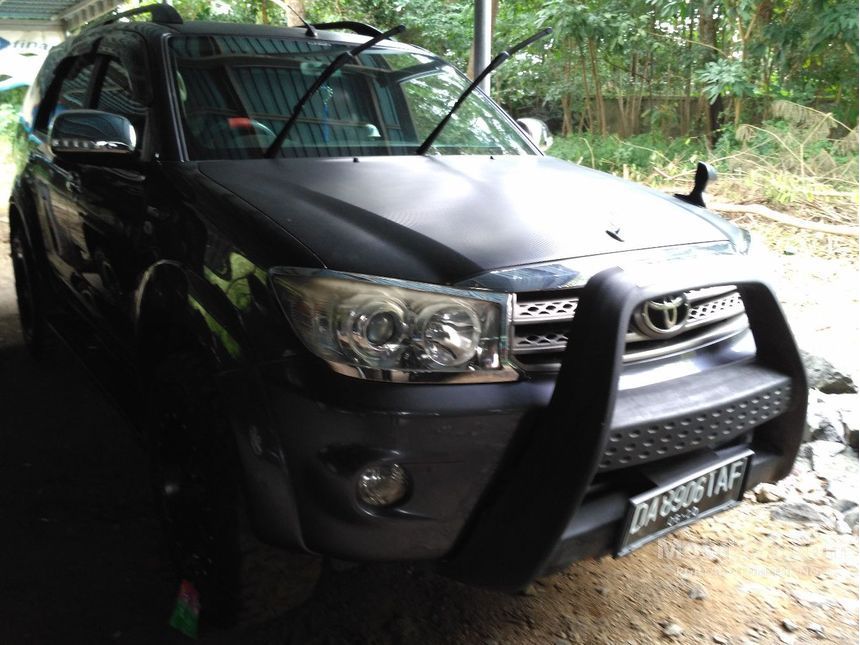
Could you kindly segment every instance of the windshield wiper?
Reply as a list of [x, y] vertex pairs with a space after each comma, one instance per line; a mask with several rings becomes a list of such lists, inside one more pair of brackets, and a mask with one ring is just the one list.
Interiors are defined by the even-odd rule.
[[280, 149], [291, 129], [297, 120], [305, 104], [320, 88], [330, 78], [340, 69], [350, 61], [369, 48], [384, 40], [405, 30], [405, 25], [398, 25], [339, 55], [323, 70], [312, 85], [298, 101], [292, 111], [288, 120], [281, 129], [273, 142], [266, 150], [264, 154], [264, 158], [271, 158]]
[[445, 127], [452, 116], [465, 100], [479, 85], [487, 75], [491, 73], [509, 58], [524, 48], [552, 33], [552, 27], [547, 27], [525, 40], [498, 54], [461, 94], [450, 110], [425, 139], [417, 149], [416, 154], [424, 155]]

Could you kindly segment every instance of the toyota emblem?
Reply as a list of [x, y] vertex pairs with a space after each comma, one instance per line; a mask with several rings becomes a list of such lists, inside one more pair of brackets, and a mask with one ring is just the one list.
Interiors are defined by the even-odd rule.
[[637, 329], [647, 337], [655, 339], [661, 339], [673, 336], [682, 331], [686, 324], [689, 312], [689, 305], [685, 294], [670, 294], [644, 302], [633, 316]]

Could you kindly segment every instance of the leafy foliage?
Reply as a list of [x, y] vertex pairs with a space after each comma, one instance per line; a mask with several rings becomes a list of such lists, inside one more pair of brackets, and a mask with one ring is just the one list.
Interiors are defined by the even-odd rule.
[[658, 168], [665, 175], [673, 172], [683, 172], [694, 167], [696, 161], [709, 158], [706, 142], [700, 137], [668, 138], [656, 133], [642, 134], [623, 139], [615, 135], [603, 136], [585, 133], [585, 134], [556, 139], [548, 154], [603, 171], [636, 179], [645, 178], [655, 173]]
[[748, 69], [742, 62], [737, 60], [724, 59], [709, 62], [698, 72], [697, 77], [702, 85], [703, 92], [710, 103], [714, 103], [720, 95], [727, 94], [738, 97], [747, 96], [753, 93], [754, 88], [748, 79]]
[[[716, 110], [732, 107], [734, 124], [760, 120], [762, 100], [781, 99], [833, 109], [840, 120], [852, 127], [858, 120], [858, 0], [524, 0], [495, 0], [495, 52], [548, 24], [556, 29], [552, 39], [519, 54], [493, 75], [493, 96], [515, 115], [535, 115], [547, 119], [555, 130], [600, 132], [609, 130], [628, 136], [657, 127], [679, 134], [708, 130], [710, 121], [697, 100], [701, 97]], [[474, 5], [472, 0], [305, 0], [304, 9], [310, 21], [358, 20], [386, 28], [402, 22], [408, 29], [402, 38], [442, 55], [464, 70], [470, 62]], [[231, 10], [227, 13], [214, 11], [211, 0], [173, 0], [173, 4], [188, 17], [248, 22], [261, 21], [264, 1], [270, 22], [285, 22], [283, 11], [270, 0], [219, 0]], [[670, 103], [656, 105], [653, 98], [671, 97]]]

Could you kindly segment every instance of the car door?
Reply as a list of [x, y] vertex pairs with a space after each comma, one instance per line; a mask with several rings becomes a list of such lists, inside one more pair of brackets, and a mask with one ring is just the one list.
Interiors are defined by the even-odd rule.
[[77, 165], [64, 162], [53, 155], [47, 135], [54, 116], [66, 110], [87, 108], [90, 103], [95, 72], [95, 59], [91, 56], [73, 56], [63, 61], [58, 67], [57, 75], [35, 121], [34, 128], [38, 136], [34, 137], [38, 142], [31, 155], [36, 206], [49, 264], [63, 281], [84, 301], [84, 286], [80, 278], [89, 261], [83, 233], [77, 213], [80, 181]]
[[127, 347], [132, 334], [133, 293], [141, 271], [152, 259], [145, 243], [144, 223], [147, 210], [147, 186], [149, 163], [151, 157], [150, 116], [144, 92], [131, 80], [144, 78], [145, 70], [132, 68], [140, 63], [145, 42], [135, 34], [125, 33], [107, 37], [100, 43], [98, 77], [93, 98], [94, 109], [124, 116], [132, 123], [137, 135], [136, 156], [130, 163], [119, 165], [84, 165], [80, 166], [77, 218], [90, 263], [82, 276], [92, 297], [93, 314]]

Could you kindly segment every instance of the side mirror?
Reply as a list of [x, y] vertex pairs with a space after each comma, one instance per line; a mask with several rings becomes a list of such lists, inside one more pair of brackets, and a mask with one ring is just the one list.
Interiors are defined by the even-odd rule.
[[675, 194], [676, 198], [691, 204], [702, 207], [706, 207], [703, 196], [703, 194], [709, 182], [717, 180], [717, 171], [710, 165], [703, 162], [698, 162], [695, 175], [694, 186], [691, 192], [687, 195], [679, 194]]
[[546, 123], [539, 119], [528, 117], [517, 119], [517, 123], [531, 140], [542, 152], [547, 150], [553, 144], [553, 138]]
[[135, 129], [127, 118], [115, 114], [94, 110], [68, 110], [57, 115], [52, 122], [49, 134], [50, 147], [52, 152], [59, 157], [84, 163], [108, 165], [123, 158], [129, 158], [134, 154], [137, 138]]

